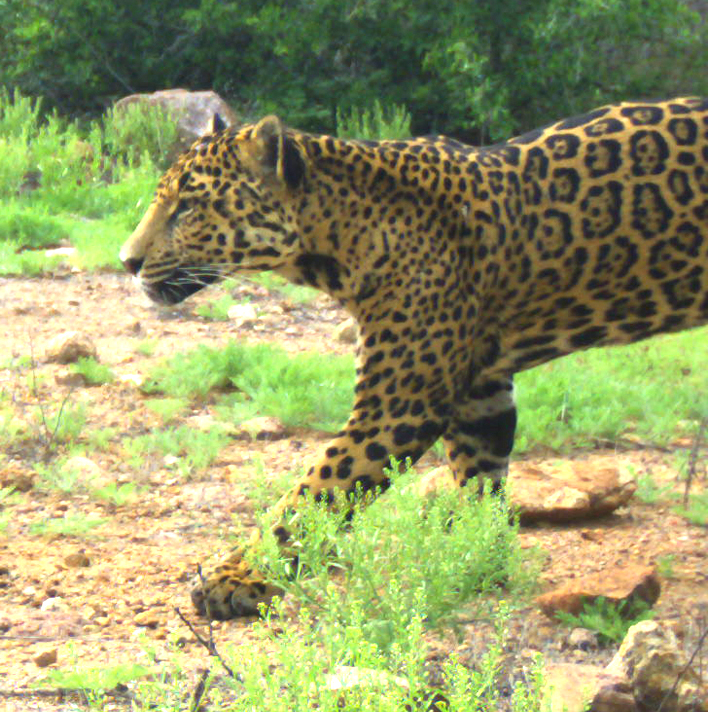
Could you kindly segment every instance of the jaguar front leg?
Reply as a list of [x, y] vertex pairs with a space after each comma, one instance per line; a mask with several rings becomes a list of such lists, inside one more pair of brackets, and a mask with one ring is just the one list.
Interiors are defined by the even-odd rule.
[[[338, 491], [351, 496], [358, 491], [374, 494], [387, 488], [390, 482], [384, 472], [392, 456], [401, 462], [408, 458], [415, 462], [447, 428], [446, 409], [435, 397], [440, 391], [435, 389], [427, 394], [420, 391], [408, 392], [399, 388], [397, 395], [384, 398], [377, 392], [361, 395], [362, 388], [358, 388], [358, 401], [345, 429], [326, 446], [307, 473], [277, 505], [273, 532], [286, 551], [290, 535], [288, 522], [304, 500], [306, 492], [316, 499], [334, 503]], [[236, 552], [214, 568], [192, 592], [193, 602], [200, 613], [216, 619], [224, 619], [257, 613], [260, 603], [267, 603], [280, 591], [249, 563], [249, 552], [247, 547]], [[381, 379], [373, 379], [379, 385]]]

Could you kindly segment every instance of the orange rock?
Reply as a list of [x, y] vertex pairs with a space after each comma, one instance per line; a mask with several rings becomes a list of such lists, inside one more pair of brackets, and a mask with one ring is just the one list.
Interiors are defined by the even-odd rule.
[[553, 617], [558, 610], [578, 614], [586, 601], [591, 601], [601, 597], [617, 603], [631, 599], [640, 598], [652, 606], [658, 599], [661, 588], [659, 579], [655, 567], [630, 565], [604, 570], [595, 574], [591, 574], [570, 582], [559, 588], [536, 598], [536, 603], [547, 616]]

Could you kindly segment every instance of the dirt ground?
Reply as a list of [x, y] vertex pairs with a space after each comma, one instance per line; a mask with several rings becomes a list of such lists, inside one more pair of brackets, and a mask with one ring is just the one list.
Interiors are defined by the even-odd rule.
[[[215, 297], [208, 292], [170, 310], [154, 308], [123, 275], [66, 273], [43, 279], [0, 279], [0, 404], [11, 402], [21, 418], [34, 423], [41, 402], [56, 402], [69, 393], [68, 403], [85, 403], [87, 420], [84, 430], [116, 428], [115, 441], [104, 451], [88, 452], [103, 478], [120, 483], [135, 481], [146, 488], [138, 501], [117, 506], [85, 494], [34, 487], [15, 504], [5, 535], [0, 534], [0, 709], [22, 710], [71, 709], [70, 702], [29, 692], [30, 685], [47, 675], [39, 654], [57, 652], [57, 661], [51, 667], [69, 667], [74, 663], [94, 667], [145, 661], [143, 636], [168, 658], [168, 639], [177, 638], [195, 671], [208, 666], [207, 654], [175, 612], [177, 606], [203, 630], [205, 624], [193, 613], [187, 592], [197, 564], [225, 546], [223, 537], [236, 519], [252, 527], [252, 504], [247, 494], [250, 479], [259, 475], [254, 460], [262, 459], [267, 477], [293, 469], [314, 453], [327, 436], [319, 432], [299, 431], [273, 442], [233, 439], [205, 474], [186, 482], [164, 462], [135, 475], [118, 443], [122, 436], [143, 434], [160, 425], [160, 419], [144, 405], [144, 396], [126, 376], [149, 373], [157, 360], [200, 343], [218, 346], [233, 338], [275, 342], [292, 352], [311, 350], [346, 353], [354, 347], [336, 342], [332, 331], [347, 316], [324, 297], [301, 306], [250, 282], [233, 289], [237, 299], [248, 295], [261, 314], [256, 325], [242, 330], [227, 322], [210, 322], [195, 314], [195, 306]], [[689, 653], [708, 624], [708, 529], [689, 524], [667, 506], [643, 504], [636, 500], [609, 517], [570, 525], [523, 528], [523, 545], [539, 545], [547, 554], [542, 575], [542, 591], [575, 577], [618, 565], [664, 562], [661, 598], [656, 607], [657, 619], [670, 625]], [[558, 661], [605, 662], [615, 650], [576, 651], [567, 646], [568, 632], [529, 607], [514, 616], [509, 656], [519, 662], [538, 650]], [[97, 346], [99, 357], [118, 377], [112, 384], [95, 387], [72, 387], [63, 383], [67, 367], [44, 362], [45, 347], [53, 336], [76, 328], [89, 335]], [[636, 448], [613, 451], [618, 463], [640, 474], [651, 473], [658, 482], [675, 482], [675, 449], [687, 447], [684, 442], [665, 449]], [[107, 518], [108, 522], [87, 537], [40, 537], [29, 532], [30, 523], [68, 513]], [[431, 640], [431, 660], [443, 660], [453, 648], [467, 661], [484, 650], [486, 631], [483, 623], [465, 622], [462, 640], [445, 637]], [[25, 441], [7, 450], [0, 470], [28, 473], [43, 454], [41, 441]], [[237, 645], [251, 636], [252, 619], [214, 624], [214, 635], [219, 646]], [[34, 355], [38, 385], [33, 394], [30, 369], [10, 367], [10, 358]], [[179, 423], [213, 413], [213, 402], [194, 407]], [[147, 338], [156, 344], [151, 356], [141, 355], [135, 348]], [[590, 469], [595, 458], [608, 450], [578, 453]], [[430, 453], [418, 466], [423, 471], [441, 463]]]

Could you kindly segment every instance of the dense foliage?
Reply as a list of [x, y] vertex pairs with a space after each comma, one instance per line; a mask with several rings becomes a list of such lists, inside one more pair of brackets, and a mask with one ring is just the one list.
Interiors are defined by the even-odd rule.
[[[413, 132], [443, 132], [475, 141], [495, 140], [612, 99], [706, 92], [708, 47], [703, 17], [681, 0], [326, 0], [70, 0], [0, 0], [0, 85], [48, 98], [48, 105], [68, 113], [98, 113], [119, 95], [170, 87], [215, 88], [247, 116], [276, 111], [292, 124], [315, 130], [336, 131], [337, 112], [370, 106], [378, 99], [384, 105], [405, 105], [411, 114]], [[690, 3], [701, 10], [706, 0]]]

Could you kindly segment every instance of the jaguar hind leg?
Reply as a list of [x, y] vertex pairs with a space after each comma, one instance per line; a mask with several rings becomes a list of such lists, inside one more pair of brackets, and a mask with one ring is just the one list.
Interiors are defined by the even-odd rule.
[[512, 450], [516, 425], [516, 410], [514, 400], [512, 379], [503, 377], [476, 382], [469, 391], [466, 399], [455, 404], [455, 412], [443, 437], [445, 448], [456, 484], [460, 487], [468, 486], [471, 480], [476, 480], [478, 490], [482, 492], [486, 479], [492, 482], [492, 491], [498, 490], [508, 470], [509, 457]]

